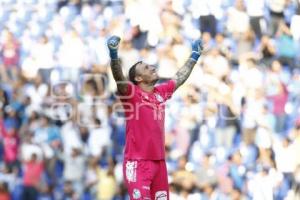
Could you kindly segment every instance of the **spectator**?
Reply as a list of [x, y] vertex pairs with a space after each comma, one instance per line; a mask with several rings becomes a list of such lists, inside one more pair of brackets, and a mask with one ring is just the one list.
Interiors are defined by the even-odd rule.
[[0, 199], [3, 200], [9, 200], [11, 199], [10, 196], [8, 188], [6, 184], [2, 182], [0, 184]]
[[54, 53], [53, 53], [55, 49], [53, 43], [50, 42], [48, 37], [46, 36], [42, 36], [35, 45], [32, 50], [32, 54], [33, 58], [35, 61], [36, 69], [40, 74], [42, 77], [43, 82], [49, 83], [50, 79], [51, 70], [55, 67], [54, 59], [53, 57]]
[[234, 188], [231, 193], [230, 196], [231, 199], [234, 200], [245, 200], [248, 198], [244, 195], [243, 195], [242, 191], [236, 188]]
[[4, 113], [4, 110], [8, 104], [9, 103], [8, 98], [7, 92], [1, 88], [0, 89], [0, 104], [1, 110], [2, 112], [0, 113]]
[[183, 191], [184, 193], [184, 190], [189, 191], [194, 187], [196, 181], [194, 176], [192, 172], [191, 172], [186, 169], [187, 165], [187, 158], [184, 156], [183, 156], [179, 158], [178, 167], [177, 171], [174, 172], [172, 176], [172, 182], [180, 186], [184, 189]]
[[41, 182], [42, 175], [44, 170], [43, 162], [39, 161], [37, 155], [38, 154], [32, 154], [30, 160], [25, 162], [24, 165], [24, 176], [23, 183], [24, 185], [22, 198], [25, 200], [31, 199], [33, 200], [37, 200], [38, 198], [38, 192]]
[[233, 48], [232, 45], [233, 47], [233, 41], [230, 39], [226, 38], [224, 34], [220, 33], [218, 33], [215, 38], [216, 45], [217, 49], [219, 49], [221, 55], [225, 56], [229, 61], [232, 61], [232, 58], [233, 56], [231, 52]]
[[70, 200], [73, 199], [78, 199], [78, 195], [76, 195], [76, 193], [74, 191], [73, 186], [71, 181], [67, 181], [64, 183], [63, 190], [63, 195], [62, 199]]
[[263, 35], [261, 41], [259, 45], [259, 52], [261, 59], [261, 63], [265, 64], [268, 68], [275, 57], [276, 53], [275, 43], [274, 45], [274, 43], [270, 37], [266, 35]]
[[[296, 122], [293, 132], [292, 138], [293, 138], [292, 148], [294, 149], [294, 152], [298, 152], [298, 150], [300, 150], [299, 146], [300, 142], [300, 122], [299, 118]], [[297, 157], [295, 157], [296, 161], [296, 165], [297, 167], [300, 163], [300, 159]]]
[[14, 37], [13, 33], [6, 29], [3, 33], [4, 37], [0, 47], [1, 53], [0, 52], [2, 63], [3, 61], [4, 69], [5, 67], [6, 76], [8, 79], [9, 80], [16, 80], [17, 76], [18, 67], [20, 58], [20, 45], [16, 38]]
[[242, 165], [242, 161], [241, 154], [237, 151], [228, 157], [230, 163], [229, 170], [229, 174], [228, 174], [233, 180], [233, 184], [235, 189], [236, 188], [241, 191], [244, 189], [244, 178], [246, 174], [246, 168]]
[[228, 61], [224, 55], [222, 55], [219, 49], [213, 48], [210, 52], [203, 60], [204, 67], [206, 67], [214, 76], [220, 80], [225, 77], [230, 73], [230, 67]]
[[18, 170], [15, 168], [10, 170], [8, 166], [4, 164], [2, 167], [0, 175], [0, 182], [3, 183], [4, 188], [5, 188], [9, 191], [13, 191], [15, 188], [17, 184], [17, 176]]
[[73, 188], [76, 195], [80, 197], [82, 195], [83, 191], [83, 184], [82, 182], [84, 177], [85, 163], [85, 158], [80, 149], [78, 148], [72, 148], [72, 152], [68, 155], [66, 151], [64, 154], [63, 160], [64, 164], [64, 169], [63, 176], [65, 181], [70, 182], [71, 182]]
[[268, 7], [270, 14], [270, 24], [269, 29], [270, 33], [268, 33], [272, 36], [274, 36], [276, 34], [278, 27], [279, 29], [280, 24], [284, 22], [284, 11], [288, 3], [288, 1], [286, 0], [270, 0], [272, 1], [268, 1]]
[[90, 154], [95, 157], [99, 157], [103, 155], [104, 152], [110, 148], [111, 144], [110, 137], [111, 139], [110, 132], [111, 134], [109, 127], [105, 127], [105, 125], [102, 125], [100, 120], [96, 119], [95, 126], [96, 124], [97, 128], [95, 128], [91, 131], [87, 142], [90, 150]]
[[275, 122], [276, 126], [275, 127], [275, 131], [278, 133], [282, 133], [284, 129], [285, 123], [285, 106], [287, 101], [288, 93], [286, 87], [283, 83], [279, 83], [275, 85], [277, 93], [268, 97], [270, 98], [272, 105], [273, 103], [273, 109], [272, 111], [275, 117]]
[[246, 9], [248, 14], [250, 18], [250, 25], [252, 30], [254, 31], [256, 38], [260, 39], [265, 31], [266, 27], [266, 22], [264, 19], [264, 17], [265, 1], [257, 0], [253, 0], [255, 1], [246, 1]]
[[117, 188], [116, 177], [115, 179], [114, 171], [116, 163], [115, 162], [112, 158], [109, 158], [108, 161], [108, 165], [106, 169], [102, 168], [99, 170], [98, 171], [98, 178], [99, 180], [97, 198], [100, 199], [113, 199], [113, 198], [116, 194]]
[[214, 1], [202, 0], [200, 1], [192, 1], [192, 5], [191, 3], [192, 8], [192, 12], [195, 12], [193, 16], [198, 15], [199, 16], [200, 26], [201, 33], [208, 32], [210, 33], [213, 38], [214, 38], [217, 32], [217, 16], [218, 18], [220, 14], [220, 10], [222, 13], [221, 6], [221, 1]]
[[84, 44], [82, 39], [76, 30], [70, 30], [62, 39], [62, 44], [58, 52], [58, 60], [59, 66], [67, 69], [69, 70], [64, 70], [62, 74], [62, 79], [66, 80], [70, 80], [74, 82], [78, 79], [80, 70], [82, 68], [87, 68], [91, 66], [86, 66], [86, 58], [87, 54], [85, 45]]
[[16, 167], [19, 168], [18, 158], [19, 144], [19, 139], [15, 129], [13, 128], [11, 128], [6, 131], [3, 131], [2, 134], [4, 150], [4, 160], [10, 169], [12, 169]]
[[272, 133], [274, 133], [275, 129], [275, 118], [271, 113], [267, 105], [264, 105], [260, 114], [259, 115], [256, 120], [257, 127], [256, 128], [256, 132], [255, 143], [258, 147], [263, 148], [269, 148], [271, 147], [273, 138], [272, 137]]
[[93, 199], [95, 199], [97, 195], [97, 185], [99, 180], [98, 179], [98, 175], [97, 175], [99, 168], [98, 163], [98, 159], [95, 157], [90, 157], [89, 161], [88, 162], [88, 167], [86, 172], [85, 173], [85, 190], [90, 194]]
[[247, 15], [245, 5], [243, 0], [235, 0], [235, 3], [233, 7], [228, 8], [228, 14], [227, 12], [228, 17], [227, 22], [227, 30], [233, 37], [234, 38], [239, 38], [248, 31], [250, 27], [249, 18], [248, 13]]
[[[249, 29], [243, 34], [239, 37], [233, 39], [235, 39], [235, 50], [236, 55], [234, 57], [235, 62], [237, 60], [244, 59], [244, 57], [246, 57], [250, 54], [251, 54], [253, 47], [254, 49], [255, 41], [255, 35], [253, 31], [254, 30]], [[240, 64], [243, 62], [239, 61], [239, 65]]]
[[249, 187], [252, 194], [252, 199], [256, 200], [261, 199], [273, 199], [273, 185], [272, 180], [269, 174], [269, 168], [265, 167], [261, 169], [260, 169], [259, 173], [254, 176], [253, 181]]
[[296, 156], [290, 141], [289, 140], [287, 137], [282, 139], [281, 144], [279, 144], [274, 147], [275, 153], [275, 159], [277, 168], [279, 172], [283, 173], [285, 179], [284, 179], [288, 185], [289, 188], [291, 188], [293, 180], [293, 173], [296, 169]]
[[146, 44], [147, 40], [146, 41], [147, 37], [147, 32], [141, 30], [139, 26], [134, 26], [133, 28], [132, 26], [131, 35], [131, 41], [133, 48], [138, 49], [136, 50], [140, 50], [146, 47], [147, 43]]
[[291, 70], [295, 68], [295, 64], [294, 61], [296, 54], [296, 49], [289, 27], [284, 23], [280, 23], [278, 30], [276, 34], [276, 43], [278, 54], [279, 60], [283, 65], [287, 65], [290, 69]]
[[195, 170], [196, 179], [197, 186], [201, 189], [205, 188], [208, 185], [213, 185], [217, 184], [217, 174], [216, 169], [214, 166], [214, 156], [209, 153], [208, 153], [204, 155], [201, 160], [200, 167]]
[[237, 130], [237, 122], [238, 110], [234, 107], [232, 99], [232, 93], [230, 83], [225, 82], [220, 86], [219, 90], [222, 95], [216, 94], [216, 100], [218, 104], [218, 113], [216, 125], [216, 135], [215, 139], [217, 147], [222, 147], [229, 148], [231, 147], [235, 137]]
[[300, 37], [300, 31], [296, 28], [298, 24], [299, 26], [300, 20], [300, 4], [299, 0], [297, 1], [296, 2], [296, 10], [295, 15], [292, 16], [291, 21], [291, 32], [293, 36], [293, 38], [297, 41], [299, 41]]

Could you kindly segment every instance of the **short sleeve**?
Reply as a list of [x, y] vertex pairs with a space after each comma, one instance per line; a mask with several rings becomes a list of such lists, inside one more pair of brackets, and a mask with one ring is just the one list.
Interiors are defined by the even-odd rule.
[[164, 98], [166, 100], [172, 97], [173, 94], [175, 90], [176, 84], [175, 80], [170, 80], [165, 82], [161, 84], [160, 83], [157, 87], [156, 85], [156, 89]]

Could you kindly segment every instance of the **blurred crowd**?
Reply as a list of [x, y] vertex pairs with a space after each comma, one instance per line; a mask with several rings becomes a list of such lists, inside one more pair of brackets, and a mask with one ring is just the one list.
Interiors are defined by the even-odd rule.
[[190, 55], [190, 42], [201, 37], [205, 50], [187, 82], [173, 95], [166, 108], [166, 158], [169, 176], [171, 200], [300, 200], [300, 97], [300, 0], [98, 0], [1, 0], [0, 5], [0, 199], [49, 200], [59, 199], [109, 200], [128, 199], [122, 176], [122, 154], [125, 141], [125, 122], [123, 112], [110, 71], [106, 40], [112, 33], [121, 36], [120, 56], [124, 73], [137, 61], [141, 60], [156, 66], [163, 81], [172, 77]]

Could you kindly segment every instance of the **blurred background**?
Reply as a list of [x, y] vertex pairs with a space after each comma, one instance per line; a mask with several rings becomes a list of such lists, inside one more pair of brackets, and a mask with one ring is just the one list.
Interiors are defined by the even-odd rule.
[[1, 0], [0, 7], [0, 164], [0, 199], [49, 200], [55, 199], [111, 200], [128, 199], [122, 176], [122, 153], [125, 141], [125, 127], [123, 113], [110, 70], [106, 41], [110, 35], [116, 34], [122, 37], [120, 53], [124, 74], [138, 60], [157, 65], [159, 75], [166, 80], [172, 77], [190, 55], [190, 44], [193, 39], [202, 38], [204, 46], [207, 50], [201, 57], [188, 80], [173, 96], [166, 106], [166, 158], [169, 176], [171, 200], [295, 200], [300, 198], [300, 17], [300, 0], [98, 0]]

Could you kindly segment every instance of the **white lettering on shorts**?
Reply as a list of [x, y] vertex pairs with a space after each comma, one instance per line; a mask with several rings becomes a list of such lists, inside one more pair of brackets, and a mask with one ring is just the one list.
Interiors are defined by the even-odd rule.
[[136, 182], [136, 173], [137, 165], [137, 161], [127, 161], [126, 164], [126, 178], [128, 182]]
[[167, 200], [167, 191], [157, 191], [155, 194], [155, 200]]

